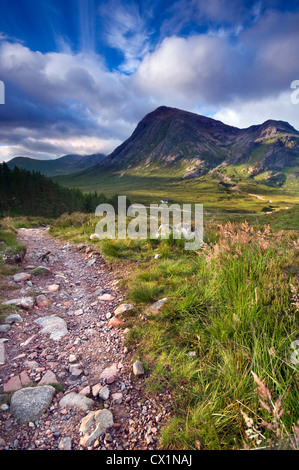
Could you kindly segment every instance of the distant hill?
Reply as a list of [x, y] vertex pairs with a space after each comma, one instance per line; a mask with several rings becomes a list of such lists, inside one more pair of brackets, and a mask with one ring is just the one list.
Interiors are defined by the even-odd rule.
[[131, 136], [101, 162], [95, 166], [57, 181], [71, 187], [79, 187], [83, 190], [100, 188], [106, 194], [129, 194], [140, 201], [157, 199], [186, 200], [203, 199], [208, 200], [208, 192], [211, 201], [211, 192], [216, 195], [216, 200], [228, 200], [232, 191], [239, 193], [240, 198], [244, 191], [248, 194], [261, 191], [276, 191], [280, 188], [298, 192], [299, 158], [299, 132], [286, 122], [271, 120], [243, 129], [227, 125], [214, 119], [173, 108], [162, 106], [145, 116], [139, 123]]
[[29, 171], [36, 171], [48, 177], [71, 174], [84, 170], [98, 164], [106, 158], [106, 156], [102, 154], [95, 154], [84, 156], [75, 154], [71, 154], [52, 160], [39, 160], [26, 157], [16, 157], [6, 163], [11, 170], [16, 166], [21, 169], [25, 169]]

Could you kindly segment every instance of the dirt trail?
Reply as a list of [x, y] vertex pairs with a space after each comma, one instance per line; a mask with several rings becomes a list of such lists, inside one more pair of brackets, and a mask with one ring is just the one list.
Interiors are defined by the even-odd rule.
[[[119, 317], [114, 316], [115, 307], [125, 302], [113, 273], [108, 269], [102, 256], [87, 247], [80, 251], [77, 246], [51, 238], [46, 229], [20, 229], [18, 235], [19, 242], [27, 246], [27, 252], [20, 272], [31, 272], [33, 266], [42, 266], [48, 269], [45, 274], [32, 275], [29, 280], [16, 283], [11, 276], [8, 281], [6, 300], [33, 296], [36, 301], [32, 309], [15, 310], [23, 319], [12, 324], [8, 331], [0, 333], [0, 341], [5, 338], [5, 364], [0, 366], [0, 395], [2, 399], [0, 407], [0, 449], [57, 449], [63, 447], [62, 443], [66, 437], [73, 450], [82, 449], [80, 427], [81, 419], [91, 411], [106, 409], [112, 411], [114, 424], [87, 448], [115, 450], [156, 449], [161, 428], [169, 416], [170, 395], [164, 392], [154, 397], [146, 396], [144, 385], [145, 376], [136, 377], [132, 373], [132, 358], [124, 346], [125, 330], [119, 327]], [[3, 399], [13, 394], [16, 389], [53, 382], [53, 376], [62, 387], [54, 396], [49, 407], [36, 421], [20, 425]], [[59, 339], [51, 339], [50, 334], [43, 334], [41, 325], [34, 321], [54, 315], [66, 321], [67, 333]], [[93, 404], [85, 411], [73, 405], [61, 406], [61, 400], [72, 392], [93, 400]], [[105, 399], [99, 398], [94, 387], [108, 389], [109, 397]], [[38, 307], [36, 302], [39, 295], [44, 295], [51, 304]], [[48, 260], [39, 261], [39, 255], [51, 251]], [[49, 285], [56, 285], [57, 291], [49, 292]], [[6, 390], [12, 391], [7, 395]]]

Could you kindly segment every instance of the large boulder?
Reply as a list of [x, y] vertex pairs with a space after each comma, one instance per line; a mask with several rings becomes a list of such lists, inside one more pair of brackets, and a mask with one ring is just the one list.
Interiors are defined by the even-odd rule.
[[46, 386], [24, 388], [15, 392], [11, 398], [10, 409], [11, 414], [22, 424], [36, 421], [48, 408], [52, 401], [53, 397], [55, 393], [55, 388], [49, 385], [44, 385]]

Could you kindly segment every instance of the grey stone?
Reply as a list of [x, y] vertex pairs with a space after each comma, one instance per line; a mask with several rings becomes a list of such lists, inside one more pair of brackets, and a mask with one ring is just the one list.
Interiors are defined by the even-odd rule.
[[130, 311], [134, 309], [134, 305], [132, 304], [121, 304], [115, 309], [114, 313], [116, 316], [128, 311]]
[[50, 405], [53, 397], [55, 393], [55, 388], [49, 385], [44, 386], [24, 388], [15, 392], [11, 399], [10, 407], [10, 411], [15, 418], [21, 423], [23, 424], [36, 421], [47, 409]]
[[116, 376], [118, 372], [117, 366], [116, 362], [109, 367], [105, 368], [100, 375], [100, 379], [105, 379], [111, 376]]
[[13, 299], [2, 303], [2, 305], [14, 305], [20, 307], [24, 309], [29, 310], [34, 307], [34, 299], [31, 297], [21, 297], [23, 298]]
[[69, 370], [71, 374], [71, 378], [74, 379], [78, 378], [82, 373], [83, 371], [80, 364], [72, 364], [69, 366]]
[[68, 332], [67, 325], [65, 321], [59, 317], [55, 315], [50, 315], [52, 316], [43, 317], [36, 319], [35, 322], [43, 327], [41, 331], [42, 334], [50, 334], [50, 339], [57, 341], [58, 341], [63, 337], [68, 334]]
[[22, 317], [18, 314], [12, 314], [10, 315], [5, 318], [5, 322], [10, 324], [20, 322], [22, 322]]
[[31, 278], [31, 274], [27, 273], [18, 273], [13, 276], [13, 278], [14, 282], [18, 283], [19, 282], [23, 282], [29, 280]]
[[4, 324], [0, 325], [0, 333], [4, 333], [8, 332], [11, 328], [12, 327], [8, 324]]
[[94, 293], [95, 296], [100, 296], [102, 295], [107, 291], [101, 288], [98, 288]]
[[58, 446], [59, 450], [72, 450], [72, 441], [70, 437], [66, 437], [61, 439]]
[[142, 375], [144, 374], [144, 369], [141, 362], [138, 360], [134, 362], [133, 367], [133, 372], [135, 376]]
[[5, 349], [4, 342], [0, 342], [0, 365], [4, 365], [5, 363]]
[[187, 353], [188, 357], [192, 359], [196, 357], [196, 352], [195, 351], [191, 351]]
[[104, 433], [106, 432], [106, 430], [113, 426], [114, 422], [112, 412], [106, 409], [97, 411], [91, 412], [81, 420], [80, 431], [82, 435], [80, 442], [80, 445], [87, 447], [91, 446], [96, 439]]
[[87, 264], [88, 267], [91, 267], [96, 261], [96, 259], [94, 258], [90, 260], [89, 260]]
[[164, 304], [167, 300], [167, 298], [163, 298], [152, 304], [149, 308], [149, 313], [158, 313], [160, 309], [164, 306]]
[[89, 410], [94, 404], [94, 400], [88, 398], [83, 395], [78, 394], [74, 392], [71, 392], [66, 395], [60, 400], [59, 404], [61, 408], [65, 408], [68, 406], [81, 409], [85, 411]]
[[110, 393], [109, 387], [107, 386], [105, 386], [101, 388], [98, 394], [101, 399], [105, 401], [108, 400]]

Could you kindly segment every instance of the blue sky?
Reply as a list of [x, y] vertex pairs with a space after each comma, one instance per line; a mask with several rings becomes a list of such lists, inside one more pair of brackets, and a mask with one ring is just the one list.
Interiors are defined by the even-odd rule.
[[299, 2], [274, 0], [241, 1], [237, 0], [154, 0], [150, 1], [96, 0], [0, 0], [0, 79], [5, 85], [5, 104], [0, 106], [0, 162], [21, 154], [37, 158], [55, 158], [68, 153], [90, 154], [96, 152], [108, 153], [130, 136], [138, 122], [146, 114], [161, 105], [172, 106], [213, 117], [229, 124], [244, 128], [271, 118], [286, 120], [299, 130], [299, 106], [291, 102], [291, 82], [299, 79]]

